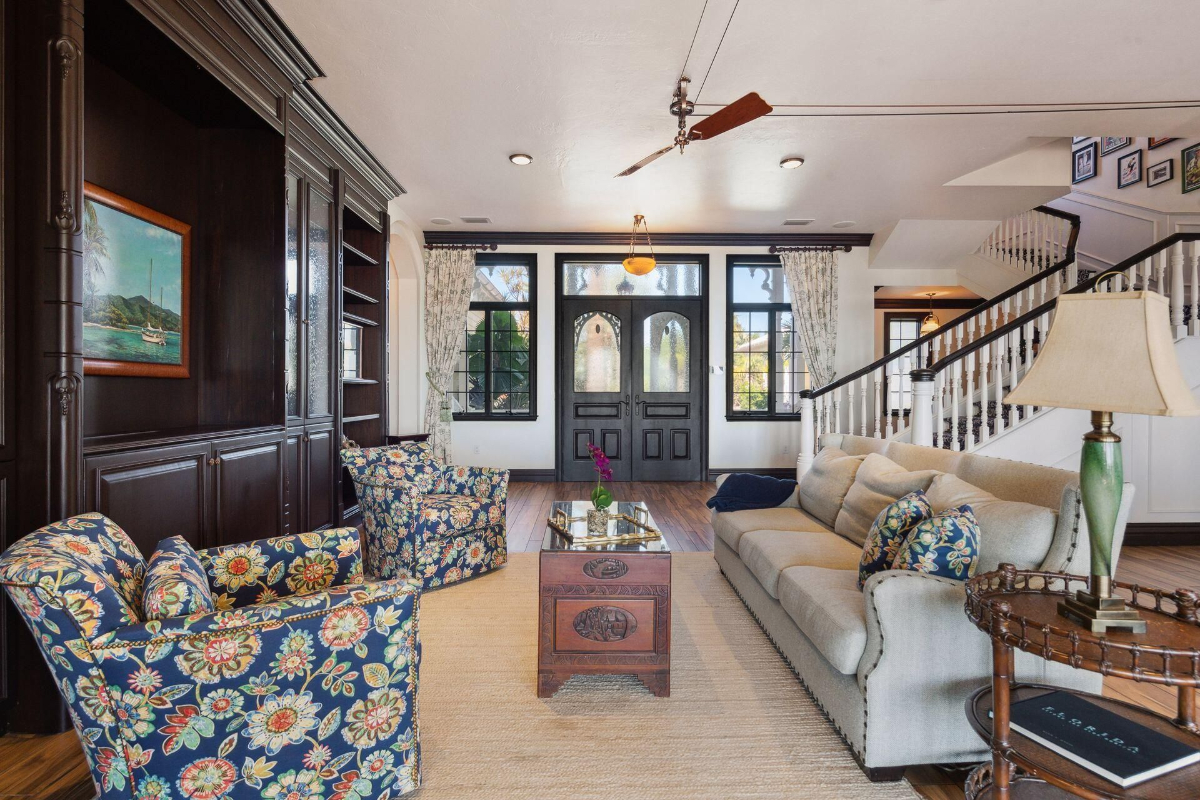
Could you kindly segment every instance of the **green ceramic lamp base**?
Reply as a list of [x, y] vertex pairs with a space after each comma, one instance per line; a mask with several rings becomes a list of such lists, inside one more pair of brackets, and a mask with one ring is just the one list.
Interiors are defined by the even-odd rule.
[[1068, 598], [1058, 605], [1059, 614], [1088, 628], [1094, 633], [1102, 633], [1109, 629], [1127, 630], [1136, 633], [1145, 633], [1146, 625], [1136, 610], [1128, 607], [1123, 599], [1111, 593], [1113, 541], [1122, 498], [1123, 476], [1120, 437], [1111, 430], [1112, 412], [1092, 412], [1093, 430], [1085, 435], [1081, 458], [1080, 483], [1083, 509], [1088, 525], [1091, 556], [1091, 573], [1089, 591], [1079, 591], [1074, 598]]

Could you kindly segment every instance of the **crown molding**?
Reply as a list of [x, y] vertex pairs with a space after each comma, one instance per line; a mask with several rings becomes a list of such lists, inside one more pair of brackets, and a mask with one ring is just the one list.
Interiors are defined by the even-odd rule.
[[[651, 237], [653, 244], [661, 246], [695, 246], [764, 247], [773, 245], [798, 247], [811, 246], [868, 247], [874, 234], [866, 233], [845, 234], [753, 233], [654, 233]], [[556, 245], [589, 246], [628, 245], [630, 238], [629, 232], [557, 232], [459, 231], [425, 230], [423, 234], [426, 245], [465, 244], [479, 243], [503, 245]]]

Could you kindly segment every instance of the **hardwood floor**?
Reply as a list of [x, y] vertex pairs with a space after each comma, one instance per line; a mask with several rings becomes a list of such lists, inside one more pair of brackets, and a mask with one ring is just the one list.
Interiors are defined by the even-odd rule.
[[[50, 737], [12, 736], [0, 737], [0, 799], [85, 800], [93, 795], [91, 781], [73, 730]], [[620, 483], [612, 488], [619, 499], [635, 498], [646, 502], [673, 550], [701, 552], [713, 549], [713, 533], [704, 503], [715, 489], [708, 483]], [[513, 551], [538, 551], [551, 502], [557, 499], [588, 499], [594, 483], [515, 483], [510, 486], [508, 509], [509, 548]], [[1166, 588], [1200, 587], [1200, 547], [1148, 547], [1124, 549], [1118, 568], [1118, 579]], [[922, 797], [931, 800], [962, 800], [966, 772], [925, 766], [910, 769], [906, 776]], [[1105, 693], [1173, 716], [1175, 705], [1174, 689], [1108, 678], [1105, 683]]]

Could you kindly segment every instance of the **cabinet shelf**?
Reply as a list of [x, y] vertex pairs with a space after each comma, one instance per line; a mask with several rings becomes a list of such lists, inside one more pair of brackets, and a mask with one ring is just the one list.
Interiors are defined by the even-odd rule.
[[352, 266], [378, 266], [379, 261], [345, 241], [343, 241], [342, 246], [344, 253], [344, 264]]
[[380, 302], [377, 299], [359, 291], [344, 285], [342, 291], [345, 296], [344, 301], [347, 304], [377, 304]]
[[380, 414], [375, 413], [373, 414], [367, 414], [348, 417], [343, 418], [343, 424], [349, 424], [376, 420], [380, 418]]
[[368, 327], [378, 327], [378, 323], [369, 319], [347, 312], [343, 312], [343, 319], [356, 324]]
[[341, 378], [343, 385], [379, 385], [377, 380], [358, 378]]

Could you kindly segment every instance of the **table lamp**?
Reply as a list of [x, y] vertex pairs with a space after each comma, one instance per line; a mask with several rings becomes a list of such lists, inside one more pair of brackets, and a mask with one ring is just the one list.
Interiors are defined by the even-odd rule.
[[1004, 401], [1010, 405], [1069, 408], [1091, 411], [1092, 430], [1083, 436], [1080, 472], [1080, 491], [1090, 539], [1091, 569], [1088, 588], [1059, 604], [1058, 613], [1100, 634], [1111, 628], [1143, 633], [1147, 627], [1138, 612], [1112, 593], [1112, 545], [1122, 497], [1123, 471], [1119, 436], [1112, 431], [1113, 413], [1177, 416], [1200, 415], [1200, 409], [1179, 368], [1171, 331], [1167, 298], [1154, 292], [1132, 292], [1063, 294], [1058, 299], [1053, 324], [1032, 368]]

